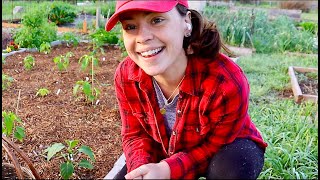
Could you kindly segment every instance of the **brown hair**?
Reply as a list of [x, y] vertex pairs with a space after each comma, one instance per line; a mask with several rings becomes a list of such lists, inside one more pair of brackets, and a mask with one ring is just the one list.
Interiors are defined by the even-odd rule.
[[232, 55], [232, 53], [226, 46], [222, 44], [220, 37], [220, 33], [219, 33], [215, 23], [206, 19], [199, 13], [196, 10], [188, 9], [184, 6], [179, 4], [176, 7], [180, 15], [185, 16], [189, 10], [191, 13], [192, 30], [191, 35], [190, 37], [186, 37], [184, 38], [183, 47], [187, 53], [188, 46], [193, 50], [193, 56], [199, 56], [203, 58], [211, 58], [216, 56], [219, 52], [221, 48], [222, 47], [227, 53]]

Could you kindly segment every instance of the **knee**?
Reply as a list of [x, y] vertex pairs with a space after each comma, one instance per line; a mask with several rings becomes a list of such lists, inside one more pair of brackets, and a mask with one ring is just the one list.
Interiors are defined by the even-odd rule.
[[223, 147], [217, 152], [211, 160], [207, 172], [207, 179], [257, 179], [262, 169], [264, 162], [264, 153], [262, 149], [256, 145], [253, 141], [246, 139], [236, 139], [234, 142]]

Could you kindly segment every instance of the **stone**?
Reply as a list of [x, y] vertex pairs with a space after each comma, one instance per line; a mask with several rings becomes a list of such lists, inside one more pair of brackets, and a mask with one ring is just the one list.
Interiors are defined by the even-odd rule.
[[23, 12], [23, 10], [24, 10], [22, 6], [15, 6], [13, 10], [13, 14], [17, 14]]

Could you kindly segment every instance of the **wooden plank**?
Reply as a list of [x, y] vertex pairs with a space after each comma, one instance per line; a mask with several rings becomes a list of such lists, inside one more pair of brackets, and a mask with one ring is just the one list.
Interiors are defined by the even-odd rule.
[[318, 102], [318, 96], [316, 95], [306, 94], [302, 94], [302, 92], [297, 78], [294, 71], [304, 73], [309, 72], [313, 72], [317, 73], [318, 72], [318, 68], [305, 67], [289, 66], [288, 71], [291, 81], [292, 88], [294, 96], [295, 101], [299, 104], [300, 103], [303, 101], [310, 101], [316, 103]]
[[302, 92], [298, 83], [298, 81], [294, 73], [294, 70], [292, 66], [291, 65], [288, 69], [288, 71], [291, 81], [292, 88], [294, 96], [295, 101], [298, 103], [300, 103], [302, 99]]

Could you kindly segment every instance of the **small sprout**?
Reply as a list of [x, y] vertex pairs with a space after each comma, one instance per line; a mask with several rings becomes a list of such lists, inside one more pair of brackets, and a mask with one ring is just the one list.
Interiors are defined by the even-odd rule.
[[42, 97], [46, 96], [51, 92], [47, 89], [45, 88], [41, 88], [37, 91], [36, 96], [41, 96]]
[[29, 55], [25, 57], [23, 61], [25, 69], [27, 70], [31, 70], [35, 65], [35, 60], [33, 56]]

